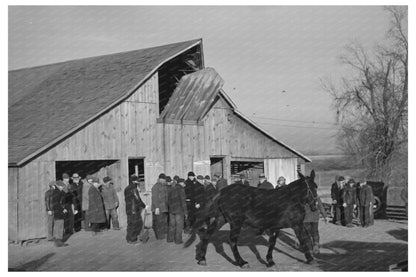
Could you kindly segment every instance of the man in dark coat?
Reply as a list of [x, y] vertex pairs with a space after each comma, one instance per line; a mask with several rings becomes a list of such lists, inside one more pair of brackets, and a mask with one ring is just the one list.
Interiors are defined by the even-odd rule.
[[75, 198], [71, 190], [70, 178], [68, 174], [63, 172], [62, 176], [62, 180], [65, 186], [64, 187], [64, 192], [66, 193], [65, 198], [65, 207], [68, 212], [66, 217], [65, 218], [64, 228], [65, 232], [66, 235], [70, 235], [73, 234], [74, 230], [74, 222], [75, 202]]
[[137, 187], [139, 184], [139, 180], [137, 176], [133, 175], [130, 179], [129, 185], [125, 188], [124, 192], [126, 209], [127, 219], [127, 230], [126, 239], [127, 243], [131, 244], [135, 244], [139, 243], [138, 237], [143, 227], [143, 221], [141, 216], [141, 212], [146, 206], [140, 197], [139, 192]]
[[352, 179], [350, 179], [344, 189], [342, 193], [342, 198], [344, 210], [345, 220], [345, 226], [348, 227], [355, 227], [352, 223], [353, 215], [354, 210], [356, 206], [356, 198], [357, 198], [356, 194], [355, 181]]
[[224, 188], [228, 186], [228, 183], [226, 179], [222, 178], [223, 177], [217, 174], [216, 174], [213, 176], [217, 178], [216, 185], [216, 190], [219, 191]]
[[82, 208], [82, 204], [83, 182], [82, 182], [80, 177], [77, 173], [73, 173], [72, 178], [71, 176], [72, 182], [70, 185], [70, 190], [73, 195], [74, 199], [74, 203], [75, 207], [73, 208], [78, 211], [77, 212], [74, 216], [74, 229], [75, 233], [80, 231], [82, 226], [81, 225], [83, 218]]
[[119, 203], [118, 197], [115, 189], [113, 185], [112, 180], [110, 177], [107, 176], [103, 178], [103, 183], [101, 194], [103, 199], [105, 211], [106, 212], [107, 224], [107, 229], [110, 229], [111, 226], [110, 221], [111, 216], [112, 226], [114, 230], [120, 230], [117, 210]]
[[319, 227], [319, 219], [320, 213], [324, 219], [325, 223], [327, 223], [328, 222], [326, 212], [321, 201], [320, 197], [318, 195], [317, 200], [317, 209], [314, 211], [311, 210], [309, 204], [305, 204], [305, 211], [304, 224], [305, 228], [311, 237], [312, 238], [313, 248], [313, 253], [315, 254], [319, 254], [320, 252], [320, 247], [319, 240], [320, 242]]
[[184, 217], [187, 217], [188, 213], [187, 214], [186, 198], [184, 189], [185, 183], [184, 179], [179, 178], [176, 183], [168, 193], [168, 199], [169, 221], [169, 229], [167, 239], [168, 242], [173, 242], [173, 241], [177, 244], [183, 243], [182, 239], [182, 235], [184, 224]]
[[211, 182], [210, 177], [209, 175], [206, 175], [204, 179], [205, 194], [206, 200], [205, 198], [205, 203], [213, 199], [217, 192], [215, 185]]
[[336, 181], [336, 182], [332, 184], [331, 189], [331, 193], [332, 203], [334, 210], [333, 223], [337, 225], [341, 225], [342, 217], [343, 219], [342, 212], [343, 211], [342, 204], [342, 198], [341, 196], [345, 180], [343, 176], [337, 176]]
[[374, 195], [372, 189], [373, 188], [366, 183], [368, 182], [362, 182], [359, 184], [358, 191], [358, 200], [359, 210], [360, 222], [363, 227], [368, 227], [372, 224], [373, 215], [372, 211], [374, 202]]
[[89, 190], [88, 195], [89, 200], [88, 211], [88, 217], [91, 224], [91, 228], [93, 232], [93, 236], [100, 232], [106, 223], [106, 215], [102, 196], [99, 187], [100, 186], [98, 177], [93, 177], [92, 181], [92, 185]]
[[54, 240], [53, 235], [53, 222], [54, 220], [52, 203], [53, 201], [53, 193], [56, 188], [55, 187], [55, 181], [53, 181], [49, 183], [49, 188], [45, 193], [45, 206], [47, 214], [47, 232], [48, 230], [47, 239], [48, 241], [52, 241]]
[[166, 180], [166, 175], [162, 173], [159, 176], [157, 183], [153, 185], [152, 190], [152, 198], [151, 209], [153, 213], [153, 231], [154, 229], [156, 239], [160, 240], [165, 239], [167, 235], [168, 221], [168, 208], [167, 204], [168, 198], [168, 188]]
[[259, 183], [257, 187], [263, 189], [269, 190], [274, 189], [274, 186], [269, 182], [268, 182], [264, 173], [261, 173], [259, 176]]
[[195, 180], [195, 175], [192, 171], [188, 173], [188, 178], [185, 182], [185, 191], [186, 199], [188, 214], [188, 218], [186, 226], [188, 230], [192, 227], [195, 222], [198, 211], [203, 209], [205, 202], [205, 190], [203, 185], [199, 182]]
[[52, 194], [52, 208], [54, 219], [53, 236], [55, 240], [55, 247], [61, 247], [69, 245], [63, 242], [64, 228], [64, 221], [66, 216], [68, 212], [65, 207], [65, 194], [64, 190], [65, 184], [61, 181], [56, 181], [56, 188]]

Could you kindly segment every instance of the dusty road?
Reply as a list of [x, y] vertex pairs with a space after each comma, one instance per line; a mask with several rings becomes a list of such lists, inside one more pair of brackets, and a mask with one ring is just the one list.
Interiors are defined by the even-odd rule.
[[348, 228], [320, 222], [321, 246], [321, 254], [317, 255], [317, 263], [313, 265], [304, 264], [304, 255], [294, 248], [296, 239], [291, 230], [283, 230], [274, 252], [275, 267], [268, 268], [263, 264], [267, 249], [267, 236], [258, 236], [253, 238], [250, 230], [243, 231], [240, 237], [240, 253], [250, 264], [250, 269], [241, 269], [233, 265], [233, 257], [228, 242], [228, 230], [221, 230], [213, 239], [214, 243], [208, 246], [207, 258], [208, 266], [197, 266], [195, 259], [195, 247], [199, 240], [186, 249], [181, 245], [177, 245], [163, 241], [156, 241], [152, 232], [149, 242], [145, 244], [129, 245], [125, 242], [125, 229], [120, 231], [108, 231], [93, 237], [90, 233], [82, 232], [76, 234], [68, 239], [69, 246], [64, 248], [56, 248], [49, 242], [43, 241], [38, 244], [23, 247], [15, 245], [9, 245], [9, 270], [46, 271], [388, 271], [388, 265], [407, 259], [408, 247], [407, 239], [408, 229], [407, 222], [392, 222], [385, 220], [376, 220], [375, 225], [369, 228]]

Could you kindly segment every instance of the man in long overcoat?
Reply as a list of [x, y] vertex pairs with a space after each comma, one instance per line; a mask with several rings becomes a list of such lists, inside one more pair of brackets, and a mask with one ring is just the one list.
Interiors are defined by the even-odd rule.
[[368, 182], [362, 182], [359, 184], [358, 193], [358, 202], [359, 208], [360, 224], [364, 227], [369, 227], [372, 223], [373, 219], [373, 215], [372, 211], [374, 202], [374, 195], [372, 189], [373, 188], [366, 183]]
[[165, 239], [167, 234], [168, 206], [167, 204], [168, 200], [168, 188], [166, 182], [166, 174], [161, 173], [156, 184], [152, 188], [152, 200], [151, 209], [153, 213], [153, 229], [157, 240]]
[[103, 178], [103, 183], [101, 195], [102, 195], [106, 214], [107, 222], [107, 229], [110, 229], [111, 226], [110, 221], [110, 216], [113, 229], [116, 230], [120, 230], [118, 217], [117, 208], [119, 206], [119, 202], [117, 194], [115, 189], [112, 183], [112, 179], [107, 176]]
[[331, 193], [332, 203], [334, 210], [333, 223], [337, 225], [341, 225], [341, 222], [343, 218], [342, 213], [343, 209], [342, 204], [342, 198], [341, 196], [345, 180], [343, 176], [339, 176], [336, 178], [336, 182], [332, 184], [331, 189]]
[[188, 178], [185, 182], [185, 191], [186, 199], [188, 214], [188, 218], [187, 222], [186, 227], [189, 231], [194, 224], [199, 211], [204, 209], [205, 201], [205, 189], [203, 185], [199, 182], [195, 180], [195, 176], [194, 172], [188, 172]]
[[55, 241], [55, 247], [61, 247], [66, 246], [69, 244], [63, 243], [64, 227], [64, 221], [66, 217], [68, 212], [65, 206], [65, 194], [64, 190], [65, 184], [61, 181], [56, 181], [56, 188], [52, 194], [52, 209], [54, 220], [53, 236]]
[[100, 190], [99, 189], [100, 184], [99, 183], [99, 179], [96, 177], [92, 177], [92, 185], [89, 190], [88, 194], [89, 198], [88, 217], [91, 224], [91, 228], [94, 235], [100, 232], [106, 223], [106, 217], [104, 205]]
[[85, 182], [83, 182], [82, 197], [82, 201], [81, 205], [82, 209], [82, 216], [83, 220], [81, 224], [83, 229], [86, 231], [90, 231], [90, 223], [87, 212], [89, 207], [89, 189], [90, 189], [92, 185], [92, 181], [93, 177], [91, 175], [87, 175], [85, 179]]
[[127, 218], [127, 230], [126, 239], [127, 243], [131, 244], [135, 244], [139, 243], [138, 237], [143, 227], [143, 221], [141, 215], [142, 210], [146, 207], [141, 198], [137, 187], [139, 184], [139, 180], [137, 176], [133, 174], [130, 178], [129, 185], [124, 189], [125, 202]]
[[79, 232], [81, 230], [83, 217], [82, 208], [83, 187], [83, 183], [78, 173], [73, 173], [72, 178], [71, 176], [72, 182], [70, 185], [70, 191], [72, 192], [74, 199], [75, 207], [74, 207], [77, 212], [74, 216], [74, 230], [75, 232]]
[[354, 210], [356, 206], [356, 197], [357, 199], [356, 192], [355, 183], [354, 179], [350, 179], [347, 184], [343, 190], [342, 194], [342, 198], [344, 210], [345, 218], [345, 226], [350, 227], [355, 227], [352, 223], [353, 215]]
[[52, 203], [53, 201], [53, 193], [56, 188], [55, 187], [56, 182], [54, 181], [53, 181], [49, 183], [49, 188], [45, 193], [45, 206], [47, 214], [47, 231], [48, 229], [47, 240], [49, 241], [53, 241], [53, 222], [54, 220]]
[[169, 222], [169, 229], [167, 239], [168, 242], [173, 242], [173, 241], [177, 244], [183, 243], [182, 239], [182, 235], [184, 224], [184, 217], [187, 217], [187, 213], [186, 198], [184, 189], [185, 183], [184, 185], [185, 179], [179, 178], [176, 183], [169, 192], [168, 197]]

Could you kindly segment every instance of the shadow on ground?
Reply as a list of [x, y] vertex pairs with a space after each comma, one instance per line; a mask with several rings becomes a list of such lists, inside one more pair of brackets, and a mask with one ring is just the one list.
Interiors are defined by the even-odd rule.
[[342, 241], [336, 240], [322, 245], [321, 250], [321, 254], [316, 255], [319, 268], [325, 271], [388, 271], [389, 265], [408, 259], [408, 245], [403, 243], [370, 243], [355, 241]]
[[31, 261], [21, 265], [15, 268], [9, 268], [8, 271], [35, 271], [46, 262], [53, 256], [56, 254], [54, 253], [50, 253], [36, 260]]
[[[257, 234], [255, 229], [248, 227], [249, 228], [242, 229], [239, 238], [238, 242], [238, 246], [247, 246], [255, 255], [258, 261], [266, 266], [266, 261], [262, 257], [266, 256], [267, 252], [263, 253], [259, 253], [257, 246], [269, 246], [268, 239], [267, 239], [261, 235]], [[224, 244], [227, 244], [230, 248], [230, 243], [229, 239], [230, 231], [221, 230], [214, 233], [211, 238], [210, 241], [214, 246], [217, 253], [219, 254], [230, 263], [234, 265], [237, 265], [234, 259], [234, 257], [230, 257], [224, 250]], [[292, 235], [284, 231], [280, 231], [278, 239], [286, 244], [290, 247], [295, 248], [297, 239]], [[274, 250], [295, 260], [304, 263], [305, 261], [294, 256], [287, 252], [282, 250], [275, 247]], [[196, 246], [199, 250], [201, 246], [201, 242], [199, 242]]]
[[396, 239], [398, 240], [402, 240], [407, 242], [408, 240], [408, 230], [403, 228], [398, 228], [400, 229], [395, 229], [385, 232], [392, 236]]

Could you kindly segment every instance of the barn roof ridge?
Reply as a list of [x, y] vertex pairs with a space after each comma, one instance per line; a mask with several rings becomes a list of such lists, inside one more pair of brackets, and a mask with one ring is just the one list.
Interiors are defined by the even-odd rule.
[[9, 133], [8, 154], [9, 166], [17, 166], [24, 163], [48, 149], [69, 135], [80, 129], [126, 99], [166, 62], [177, 56], [198, 45], [202, 45], [202, 39], [195, 39], [171, 44], [125, 52], [86, 58], [46, 65], [9, 71], [9, 92], [8, 127]]

